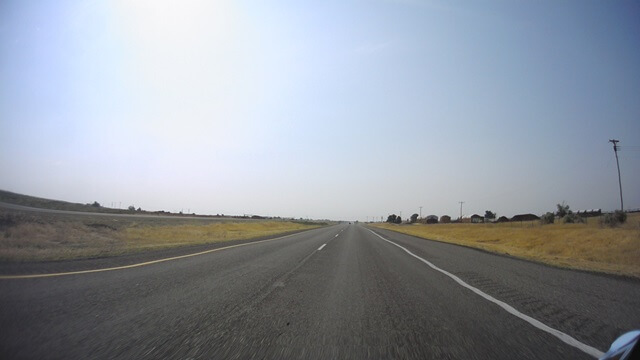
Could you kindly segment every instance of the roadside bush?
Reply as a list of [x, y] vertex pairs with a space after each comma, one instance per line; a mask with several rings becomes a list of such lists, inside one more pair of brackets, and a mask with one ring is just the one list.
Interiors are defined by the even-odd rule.
[[565, 204], [564, 200], [561, 204], [557, 204], [557, 210], [556, 215], [561, 218], [563, 218], [571, 212], [570, 207], [569, 205]]
[[613, 213], [608, 213], [604, 215], [601, 219], [601, 223], [605, 225], [613, 227], [626, 222], [627, 218], [627, 214], [621, 210], [617, 210]]
[[555, 216], [554, 213], [550, 212], [548, 212], [542, 216], [540, 220], [541, 224], [545, 225], [546, 224], [553, 224], [555, 220]]
[[582, 217], [570, 211], [562, 218], [564, 224], [569, 223], [584, 223], [585, 221]]

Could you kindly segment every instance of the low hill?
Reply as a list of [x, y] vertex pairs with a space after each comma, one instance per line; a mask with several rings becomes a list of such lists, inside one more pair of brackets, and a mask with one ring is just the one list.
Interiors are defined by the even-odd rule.
[[0, 202], [30, 207], [54, 210], [105, 213], [131, 213], [127, 210], [109, 208], [101, 206], [95, 206], [91, 204], [83, 204], [67, 202], [66, 201], [54, 200], [19, 194], [3, 190], [0, 190]]

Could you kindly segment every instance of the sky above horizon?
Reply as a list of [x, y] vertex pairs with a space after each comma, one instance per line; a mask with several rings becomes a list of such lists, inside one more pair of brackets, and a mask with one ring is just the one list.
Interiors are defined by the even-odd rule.
[[620, 207], [616, 162], [609, 138], [620, 139], [620, 164], [625, 208], [640, 208], [640, 14], [640, 3], [633, 1], [457, 1], [381, 0], [308, 2], [292, 1], [12, 1], [0, 2], [0, 189], [41, 197], [85, 203], [207, 214], [241, 214], [344, 220], [377, 220], [393, 213], [407, 217], [414, 213], [459, 216], [461, 200], [465, 216], [491, 209], [500, 216], [551, 211], [563, 200], [575, 210], [599, 208], [609, 211]]

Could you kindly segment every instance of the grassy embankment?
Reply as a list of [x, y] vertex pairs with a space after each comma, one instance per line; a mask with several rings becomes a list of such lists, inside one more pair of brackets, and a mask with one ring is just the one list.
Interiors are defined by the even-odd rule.
[[87, 204], [72, 203], [64, 201], [47, 199], [14, 193], [0, 189], [0, 201], [12, 204], [36, 208], [57, 210], [85, 212], [124, 214], [132, 212], [126, 210], [109, 208], [101, 206], [97, 207]]
[[36, 261], [59, 260], [113, 256], [140, 251], [152, 250], [189, 245], [194, 245], [236, 240], [258, 238], [318, 227], [325, 224], [314, 225], [298, 222], [270, 220], [246, 220], [242, 221], [203, 219], [181, 219], [129, 218], [101, 216], [81, 216], [77, 215], [33, 213], [7, 210], [0, 210], [0, 261]]
[[624, 275], [640, 278], [640, 213], [632, 213], [625, 224], [613, 228], [601, 225], [599, 218], [589, 218], [586, 224], [561, 224], [541, 225], [538, 221], [494, 224], [435, 224], [431, 225], [417, 224], [410, 225], [374, 224], [374, 226], [429, 239], [477, 248], [496, 253], [504, 254], [561, 267]]

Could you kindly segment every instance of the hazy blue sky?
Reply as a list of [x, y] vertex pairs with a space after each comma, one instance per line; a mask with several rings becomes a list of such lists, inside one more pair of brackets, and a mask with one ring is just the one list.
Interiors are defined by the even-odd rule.
[[482, 213], [488, 209], [507, 216], [525, 212], [542, 213], [564, 200], [575, 210], [595, 208], [610, 210], [619, 206], [616, 164], [609, 138], [619, 138], [624, 149], [620, 154], [625, 208], [640, 208], [640, 3], [636, 1], [235, 1], [14, 1], [0, 2], [0, 189], [73, 202], [132, 205], [143, 209], [361, 220], [402, 212], [403, 218], [423, 207], [422, 214], [459, 215], [459, 201], [465, 201], [464, 214]]

